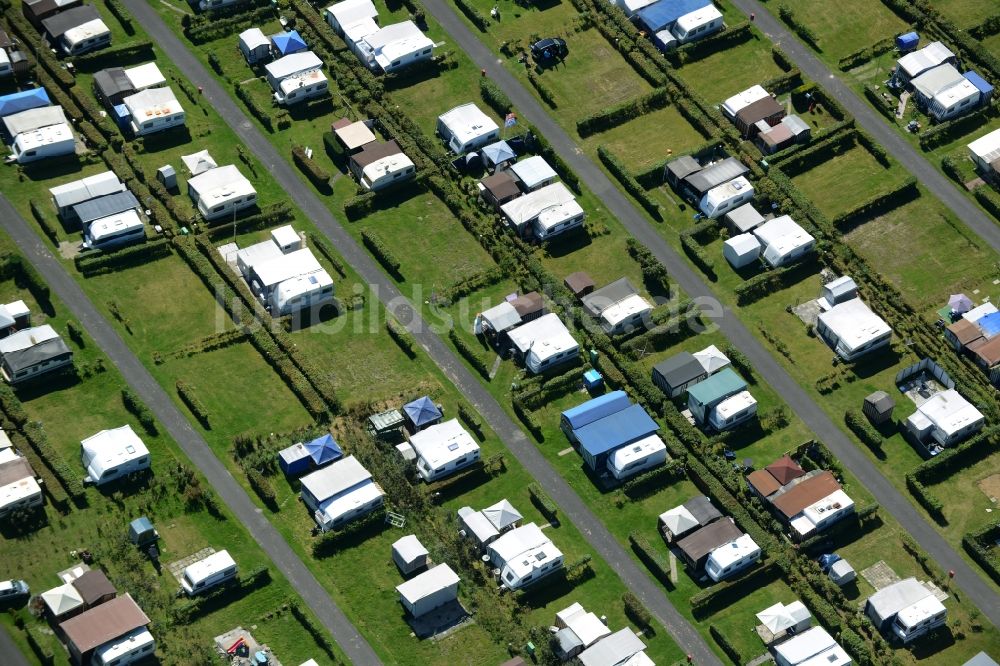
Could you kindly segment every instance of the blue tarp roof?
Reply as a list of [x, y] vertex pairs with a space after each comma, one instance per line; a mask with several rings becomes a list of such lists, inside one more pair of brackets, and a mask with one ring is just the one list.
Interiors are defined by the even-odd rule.
[[659, 428], [641, 405], [636, 404], [591, 423], [574, 431], [582, 449], [591, 456], [598, 456], [645, 437], [656, 432]]
[[303, 445], [313, 460], [318, 465], [323, 465], [327, 463], [332, 462], [342, 457], [343, 453], [341, 449], [334, 439], [331, 434], [326, 434]]
[[916, 47], [919, 42], [919, 36], [917, 32], [909, 32], [896, 37], [896, 46], [901, 49], [908, 50]]
[[994, 88], [990, 83], [985, 80], [977, 73], [973, 71], [969, 71], [962, 75], [979, 90], [981, 94], [991, 94]]
[[403, 406], [403, 410], [411, 422], [418, 427], [431, 423], [442, 417], [442, 413], [428, 396], [424, 396]]
[[639, 21], [652, 32], [657, 32], [676, 22], [680, 17], [709, 5], [712, 0], [662, 0], [646, 7], [638, 12]]
[[49, 106], [51, 102], [44, 88], [38, 88], [9, 94], [0, 97], [0, 117], [2, 117], [34, 108]]
[[130, 529], [133, 534], [142, 534], [154, 529], [152, 522], [147, 517], [143, 516], [134, 520], [130, 524]]
[[507, 142], [503, 141], [499, 141], [483, 148], [481, 152], [492, 164], [498, 164], [509, 160], [516, 159], [516, 154]]
[[991, 338], [1000, 333], [1000, 311], [982, 316], [976, 323], [983, 333], [986, 338]]
[[731, 367], [725, 369], [689, 388], [688, 393], [690, 398], [703, 405], [712, 403], [723, 397], [731, 395], [745, 389], [747, 384]]
[[286, 55], [306, 50], [307, 48], [306, 44], [297, 31], [277, 33], [270, 38], [281, 55]]
[[618, 390], [602, 395], [563, 412], [562, 416], [574, 430], [626, 408], [632, 403], [624, 391]]

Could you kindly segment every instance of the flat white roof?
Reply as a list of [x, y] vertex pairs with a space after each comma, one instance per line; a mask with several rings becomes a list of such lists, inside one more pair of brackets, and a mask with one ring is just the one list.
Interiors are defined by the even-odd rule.
[[515, 557], [506, 561], [504, 568], [504, 579], [507, 572], [512, 572], [515, 577], [513, 584], [523, 580], [526, 576], [546, 566], [550, 563], [563, 557], [563, 553], [548, 539], [546, 542], [519, 554]]
[[516, 309], [511, 303], [505, 301], [482, 312], [480, 316], [496, 331], [502, 332], [521, 323], [521, 318]]
[[241, 249], [236, 252], [237, 262], [241, 262], [246, 266], [251, 268], [257, 265], [282, 256], [284, 254], [280, 246], [272, 240], [257, 243]]
[[333, 497], [358, 484], [371, 479], [371, 475], [353, 455], [348, 455], [340, 460], [307, 475], [301, 478], [301, 486], [321, 503]]
[[407, 603], [412, 605], [436, 593], [456, 585], [460, 582], [460, 578], [450, 567], [447, 563], [442, 563], [397, 586], [396, 590]]
[[440, 115], [438, 119], [459, 142], [463, 145], [474, 139], [499, 130], [497, 123], [479, 109], [475, 103], [468, 103], [456, 107]]
[[610, 630], [594, 612], [582, 612], [582, 607], [580, 612], [574, 613], [566, 617], [564, 621], [567, 627], [578, 637], [585, 648], [593, 644], [599, 640], [611, 634]]
[[757, 237], [750, 233], [745, 233], [731, 237], [723, 243], [734, 250], [738, 256], [743, 256], [747, 254], [760, 252], [761, 245]]
[[254, 272], [260, 280], [263, 286], [268, 287], [276, 285], [296, 276], [316, 273], [323, 270], [310, 248], [304, 248], [276, 256], [272, 259], [258, 262], [253, 267]]
[[716, 406], [715, 411], [718, 418], [724, 420], [749, 408], [757, 403], [757, 402], [749, 392], [745, 390], [730, 397], [725, 399]]
[[94, 19], [77, 26], [69, 29], [61, 36], [66, 43], [75, 44], [88, 39], [111, 33], [108, 27], [101, 19]]
[[51, 339], [61, 337], [48, 323], [40, 326], [23, 329], [12, 334], [7, 337], [0, 340], [0, 355], [24, 350]]
[[29, 476], [0, 487], [0, 507], [4, 507], [23, 500], [26, 498], [36, 496], [41, 494], [41, 489], [35, 478]]
[[428, 551], [414, 534], [410, 534], [402, 537], [392, 544], [392, 552], [405, 562], [409, 563], [428, 555]]
[[740, 176], [711, 189], [704, 196], [704, 201], [706, 206], [714, 209], [723, 203], [737, 197], [744, 196], [748, 190], [752, 194], [754, 191], [753, 185], [744, 176]]
[[371, 182], [376, 182], [383, 176], [396, 173], [415, 166], [412, 160], [402, 152], [382, 158], [369, 164], [363, 168], [362, 173], [364, 178]]
[[111, 235], [143, 227], [143, 222], [134, 208], [121, 213], [96, 220], [90, 223], [88, 234], [94, 241], [99, 241], [104, 238]]
[[560, 220], [582, 213], [582, 209], [576, 202], [575, 197], [562, 182], [556, 182], [512, 200], [501, 207], [501, 211], [506, 218], [519, 229], [536, 217], [540, 217], [547, 209], [558, 209], [553, 211]]
[[678, 18], [676, 22], [677, 28], [686, 32], [720, 18], [724, 15], [712, 4], [708, 5], [693, 11]]
[[815, 655], [797, 665], [798, 666], [850, 666], [853, 662], [851, 658], [839, 644], [835, 644], [834, 646]]
[[188, 566], [184, 569], [183, 574], [188, 581], [193, 585], [217, 573], [237, 565], [227, 550], [221, 550], [210, 555]]
[[838, 304], [827, 311], [819, 314], [818, 319], [836, 335], [839, 340], [838, 346], [842, 346], [849, 350], [857, 349], [871, 341], [891, 333], [891, 328], [882, 318], [877, 315], [859, 298], [854, 298]]
[[725, 114], [731, 118], [735, 117], [742, 109], [759, 100], [770, 95], [761, 85], [755, 85], [750, 88], [734, 95], [723, 102], [722, 108]]
[[327, 271], [321, 268], [320, 270], [306, 274], [294, 276], [279, 283], [274, 292], [274, 299], [282, 307], [289, 301], [299, 296], [323, 290], [333, 285], [333, 280]]
[[16, 136], [23, 133], [49, 126], [66, 125], [67, 121], [63, 107], [56, 105], [30, 109], [6, 116], [2, 120], [10, 136]]
[[321, 70], [315, 70], [311, 70], [298, 74], [291, 75], [281, 80], [279, 84], [279, 91], [286, 96], [298, 88], [308, 86], [328, 79]]
[[870, 596], [867, 601], [882, 620], [888, 619], [908, 607], [920, 601], [928, 596], [933, 596], [929, 590], [913, 577], [894, 582], [880, 589]]
[[389, 67], [394, 60], [418, 51], [433, 47], [434, 42], [425, 35], [412, 21], [407, 20], [399, 23], [389, 25], [375, 32], [364, 36], [364, 41], [375, 56], [375, 60], [384, 68]]
[[709, 557], [721, 570], [748, 557], [760, 552], [760, 548], [749, 535], [743, 534], [735, 540], [716, 548], [710, 553]]
[[61, 123], [19, 133], [14, 141], [20, 153], [37, 149], [44, 146], [73, 141], [73, 135], [70, 126], [66, 123]]
[[534, 523], [527, 523], [504, 534], [490, 544], [489, 549], [492, 561], [498, 566], [507, 562], [527, 551], [550, 542], [541, 529]]
[[189, 188], [193, 188], [206, 209], [210, 209], [229, 200], [251, 194], [256, 194], [256, 190], [251, 183], [239, 170], [235, 165], [224, 165], [204, 172], [188, 180]]
[[102, 663], [109, 663], [118, 658], [126, 655], [146, 645], [155, 643], [153, 636], [146, 627], [139, 627], [102, 645], [95, 649], [95, 658], [99, 655], [102, 659]]
[[852, 511], [855, 503], [842, 489], [838, 489], [828, 496], [804, 509], [801, 515], [794, 518], [790, 521], [794, 529], [803, 535], [810, 534], [822, 520], [826, 519], [833, 515], [844, 514]]
[[997, 129], [967, 144], [969, 151], [983, 161], [987, 163], [991, 163], [1000, 157], [1000, 129]]
[[469, 507], [464, 507], [457, 512], [463, 524], [471, 531], [478, 542], [484, 543], [490, 539], [499, 535], [498, 530], [481, 511], [474, 511]]
[[912, 627], [929, 618], [942, 612], [947, 612], [944, 606], [933, 594], [928, 596], [899, 611], [897, 615], [897, 621], [902, 626], [906, 628]]
[[346, 40], [349, 44], [361, 42], [366, 36], [378, 31], [379, 27], [377, 23], [373, 18], [367, 17], [342, 25]]
[[774, 649], [784, 660], [793, 665], [797, 665], [808, 659], [833, 647], [838, 644], [822, 626], [815, 626], [777, 645]]
[[151, 62], [124, 70], [125, 75], [136, 90], [141, 90], [165, 83], [166, 80], [155, 62]]
[[931, 68], [912, 80], [912, 85], [917, 92], [927, 98], [931, 98], [960, 81], [965, 80], [961, 73], [952, 65], [947, 63]]
[[365, 484], [330, 501], [324, 502], [319, 513], [327, 524], [332, 523], [342, 516], [381, 497], [384, 497], [384, 492], [377, 483], [371, 482]]
[[974, 323], [986, 315], [998, 312], [997, 307], [991, 302], [986, 302], [963, 314], [963, 319], [969, 320], [970, 322]]
[[795, 250], [813, 243], [816, 240], [788, 215], [784, 215], [766, 222], [754, 229], [753, 233], [766, 249], [769, 256], [782, 257]]
[[450, 462], [464, 457], [468, 454], [480, 450], [479, 446], [456, 418], [429, 427], [416, 433], [410, 437], [410, 442], [417, 455], [435, 469]]
[[666, 445], [657, 434], [653, 434], [635, 442], [615, 450], [610, 457], [610, 463], [617, 469], [622, 469], [630, 463], [656, 454], [666, 449]]
[[972, 423], [983, 420], [985, 416], [953, 388], [935, 394], [916, 409], [937, 428], [948, 435], [961, 430]]
[[964, 77], [939, 92], [934, 97], [934, 102], [939, 105], [945, 110], [949, 109], [967, 99], [980, 96], [979, 89], [971, 82]]
[[555, 170], [547, 163], [543, 157], [536, 155], [521, 160], [510, 166], [509, 169], [524, 185], [527, 189], [533, 189], [542, 183], [553, 179], [557, 177]]
[[266, 65], [265, 70], [268, 76], [279, 81], [292, 75], [315, 69], [320, 69], [323, 65], [322, 60], [311, 51], [304, 51], [287, 55]]
[[100, 479], [106, 470], [114, 468], [126, 463], [149, 455], [149, 450], [128, 424], [117, 428], [103, 430], [81, 441], [82, 449], [82, 461], [92, 479]]
[[50, 188], [49, 192], [58, 208], [65, 208], [97, 197], [124, 191], [126, 188], [115, 173], [111, 171], [105, 171], [98, 174]]
[[533, 353], [541, 361], [555, 354], [577, 347], [578, 344], [556, 313], [549, 313], [511, 330], [508, 334], [509, 339], [522, 354]]
[[604, 309], [601, 314], [601, 318], [611, 326], [613, 327], [638, 313], [644, 313], [652, 311], [653, 306], [641, 296], [637, 294], [632, 294]]
[[270, 232], [270, 236], [273, 243], [280, 247], [290, 246], [296, 244], [301, 243], [301, 238], [298, 233], [291, 225], [286, 225], [274, 229]]
[[239, 42], [248, 50], [254, 50], [261, 46], [270, 47], [270, 41], [260, 28], [255, 27], [245, 30], [239, 34]]

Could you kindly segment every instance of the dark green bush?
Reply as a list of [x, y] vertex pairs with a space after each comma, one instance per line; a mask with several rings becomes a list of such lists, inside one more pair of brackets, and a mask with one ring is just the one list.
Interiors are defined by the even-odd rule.
[[364, 244], [372, 253], [379, 262], [392, 273], [398, 275], [401, 264], [391, 252], [377, 233], [367, 229], [362, 231], [362, 239]]

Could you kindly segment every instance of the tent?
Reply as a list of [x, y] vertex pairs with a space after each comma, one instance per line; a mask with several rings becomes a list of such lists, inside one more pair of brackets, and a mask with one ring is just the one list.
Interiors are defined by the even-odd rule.
[[322, 466], [341, 458], [343, 454], [342, 450], [333, 438], [329, 433], [304, 444], [305, 448], [309, 454], [316, 466]]
[[808, 620], [809, 614], [801, 602], [797, 601], [787, 605], [779, 602], [755, 615], [759, 621], [773, 634], [777, 634], [788, 629], [799, 625]]
[[972, 309], [973, 303], [971, 299], [964, 294], [954, 294], [949, 297], [948, 305], [953, 312], [960, 314], [967, 312]]
[[486, 164], [491, 167], [494, 167], [513, 160], [516, 160], [517, 156], [508, 143], [504, 141], [499, 141], [483, 148], [481, 152]]
[[483, 514], [496, 529], [501, 532], [507, 528], [514, 525], [524, 517], [512, 506], [508, 500], [504, 499], [499, 502], [482, 510]]
[[81, 595], [70, 582], [60, 586], [44, 592], [40, 595], [53, 617], [59, 618], [77, 609], [82, 608], [84, 602]]
[[297, 31], [279, 33], [271, 36], [271, 40], [279, 54], [283, 56], [307, 50], [307, 45]]
[[51, 104], [50, 100], [44, 88], [36, 88], [10, 94], [0, 97], [0, 117], [5, 116], [40, 107], [47, 106]]
[[405, 415], [415, 429], [419, 430], [440, 421], [442, 417], [442, 413], [428, 396], [424, 396], [403, 406], [403, 410]]
[[182, 156], [181, 159], [193, 177], [194, 176], [215, 168], [218, 166], [207, 150], [203, 150], [196, 153]]
[[710, 346], [692, 355], [699, 362], [706, 373], [710, 375], [729, 366], [731, 363], [728, 357], [724, 354], [714, 345]]

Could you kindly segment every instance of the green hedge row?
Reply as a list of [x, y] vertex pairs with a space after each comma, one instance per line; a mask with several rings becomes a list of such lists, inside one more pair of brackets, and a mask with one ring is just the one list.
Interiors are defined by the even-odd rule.
[[822, 139], [814, 141], [807, 147], [801, 150], [769, 158], [771, 166], [780, 166], [785, 173], [791, 176], [796, 176], [828, 160], [833, 156], [845, 152], [856, 144], [856, 130], [852, 127], [841, 132], [829, 134]]
[[210, 416], [208, 411], [204, 404], [196, 394], [194, 387], [182, 380], [177, 380], [175, 386], [179, 396], [202, 426], [206, 429], [210, 429]]
[[778, 15], [800, 39], [817, 51], [822, 52], [822, 50], [819, 46], [816, 34], [812, 30], [799, 20], [795, 12], [788, 5], [782, 4], [778, 6]]
[[848, 71], [868, 62], [894, 49], [895, 45], [894, 37], [886, 37], [870, 45], [857, 50], [839, 59], [838, 64], [838, 68], [842, 71]]
[[634, 552], [656, 579], [662, 583], [670, 589], [674, 588], [670, 573], [671, 569], [666, 557], [649, 542], [644, 534], [634, 531], [629, 534], [629, 542]]
[[314, 160], [306, 154], [305, 148], [301, 146], [296, 146], [292, 148], [293, 163], [305, 174], [310, 181], [320, 192], [325, 194], [330, 192], [330, 183], [331, 175]]
[[153, 58], [153, 43], [147, 39], [136, 42], [132, 42], [119, 46], [95, 51], [85, 55], [74, 58], [73, 63], [76, 68], [86, 71], [96, 70], [107, 66], [120, 66], [148, 60]]
[[745, 659], [739, 651], [714, 624], [709, 624], [709, 633], [722, 650], [733, 662], [737, 666], [741, 666], [745, 663]]
[[558, 510], [555, 504], [536, 482], [531, 482], [528, 486], [529, 495], [532, 502], [535, 506], [542, 514], [548, 522], [554, 525], [558, 524]]
[[490, 23], [489, 19], [484, 15], [467, 0], [454, 0], [455, 4], [469, 20], [475, 26], [482, 32], [486, 32]]
[[272, 511], [276, 512], [279, 508], [275, 490], [269, 479], [262, 474], [259, 470], [251, 466], [247, 466], [242, 469], [247, 477], [248, 482], [252, 489], [266, 507]]
[[962, 541], [963, 546], [969, 554], [984, 570], [995, 583], [1000, 584], [1000, 553], [995, 545], [1000, 536], [1000, 521], [986, 526], [977, 531], [964, 535]]
[[540, 76], [530, 67], [524, 71], [529, 81], [538, 93], [543, 102], [544, 102], [554, 110], [558, 107], [554, 92], [542, 81]]
[[507, 277], [503, 271], [498, 265], [490, 268], [478, 271], [448, 287], [441, 294], [441, 298], [452, 302], [477, 291], [485, 287], [497, 284]]
[[347, 274], [345, 266], [337, 255], [335, 255], [325, 239], [319, 235], [310, 233], [309, 238], [310, 244], [324, 256], [341, 278], [346, 278]]
[[793, 283], [798, 276], [792, 267], [785, 266], [768, 270], [750, 278], [737, 286], [734, 291], [738, 304], [742, 306], [755, 302], [760, 299]]
[[[75, 85], [75, 78], [68, 70], [64, 69], [50, 48], [38, 48], [33, 50], [33, 54], [37, 59], [43, 70], [50, 76], [64, 89], [69, 89]], [[39, 35], [33, 27], [20, 12], [4, 12], [8, 24], [24, 44], [36, 44], [39, 40]], [[47, 87], [49, 94], [53, 91]]]
[[717, 52], [745, 42], [754, 37], [749, 20], [745, 20], [733, 26], [725, 26], [723, 30], [712, 35], [680, 46], [671, 52], [667, 56], [674, 66], [679, 67], [687, 63], [705, 58]]
[[260, 105], [254, 97], [248, 90], [248, 86], [258, 82], [254, 80], [246, 84], [239, 82], [234, 85], [234, 90], [236, 95], [245, 105], [253, 116], [270, 132], [274, 132], [274, 118], [272, 114], [273, 107], [264, 107]]
[[415, 347], [415, 341], [409, 331], [400, 323], [395, 319], [387, 315], [386, 324], [386, 328], [389, 335], [409, 358], [414, 358], [416, 354]]
[[620, 344], [621, 351], [630, 355], [632, 360], [637, 361], [642, 357], [644, 351], [648, 352], [650, 348], [659, 350], [665, 349], [690, 337], [696, 333], [701, 314], [700, 309], [695, 307], [681, 312], [661, 323], [654, 326], [641, 334], [631, 338]]
[[626, 101], [615, 106], [597, 111], [577, 121], [577, 132], [582, 138], [611, 129], [655, 110], [664, 108], [670, 103], [671, 99], [668, 89], [664, 87], [660, 87], [636, 98]]
[[347, 200], [344, 204], [344, 212], [348, 220], [353, 221], [366, 217], [374, 211], [377, 203], [377, 193], [373, 191], [369, 191], [362, 194], [354, 196]]
[[398, 275], [401, 264], [388, 248], [382, 239], [376, 232], [367, 229], [362, 231], [362, 239], [364, 244], [381, 264], [392, 273]]
[[513, 108], [512, 102], [503, 90], [491, 79], [487, 77], [480, 77], [479, 81], [480, 93], [482, 98], [487, 105], [502, 118]]
[[662, 215], [659, 204], [649, 196], [647, 192], [629, 172], [616, 156], [611, 153], [605, 146], [600, 145], [597, 150], [599, 159], [623, 186], [629, 194], [635, 198], [646, 211], [656, 220], [662, 220]]
[[630, 591], [626, 591], [622, 596], [622, 600], [624, 611], [627, 617], [635, 623], [641, 630], [646, 631], [653, 626], [653, 619], [650, 612], [636, 595]]
[[240, 13], [227, 17], [217, 16], [213, 13], [196, 15], [188, 27], [184, 27], [184, 34], [194, 45], [199, 45], [236, 34], [247, 28], [258, 25], [274, 18], [274, 10], [269, 6], [246, 11], [247, 7], [242, 6]]
[[146, 432], [154, 437], [157, 433], [157, 429], [155, 419], [152, 413], [142, 400], [128, 387], [122, 387], [121, 392], [122, 402], [126, 409], [136, 417]]
[[713, 584], [710, 588], [696, 594], [690, 598], [692, 613], [697, 617], [707, 617], [716, 611], [724, 608], [743, 595], [749, 589], [760, 589], [781, 576], [782, 570], [776, 561], [772, 561], [747, 572], [741, 576]]
[[864, 87], [864, 93], [869, 102], [885, 117], [893, 124], [897, 123], [896, 112], [898, 104], [892, 96], [885, 93], [883, 88], [876, 90], [874, 86], [867, 83]]
[[125, 32], [129, 35], [134, 35], [135, 30], [132, 24], [132, 17], [119, 0], [104, 0], [105, 4], [109, 10], [121, 24]]
[[671, 292], [668, 272], [664, 264], [652, 254], [650, 250], [630, 236], [626, 240], [626, 244], [629, 255], [639, 263], [644, 279], [648, 285], [656, 285], [665, 295]]
[[736, 370], [748, 384], [755, 384], [757, 380], [753, 367], [747, 356], [742, 351], [732, 344], [727, 344], [724, 350], [724, 352], [729, 359]]
[[881, 450], [883, 443], [883, 438], [862, 413], [854, 409], [848, 409], [845, 413], [845, 423], [852, 432], [867, 446], [876, 451]]
[[919, 134], [920, 147], [926, 151], [933, 150], [939, 147], [950, 143], [985, 125], [998, 115], [998, 107], [990, 104], [973, 112], [935, 125]]
[[90, 277], [109, 273], [150, 262], [169, 255], [171, 251], [169, 239], [162, 237], [153, 240], [129, 246], [110, 252], [89, 252], [78, 254], [74, 259], [74, 263], [78, 271], [86, 277]]
[[998, 194], [988, 186], [982, 186], [973, 191], [976, 200], [992, 215], [1000, 221], [1000, 194]]
[[682, 247], [687, 255], [698, 268], [703, 271], [710, 280], [715, 281], [717, 278], [714, 268], [714, 262], [708, 255], [704, 247], [697, 242], [691, 235], [681, 233], [680, 238]]
[[852, 209], [836, 216], [830, 221], [838, 228], [843, 229], [854, 226], [860, 221], [868, 220], [889, 211], [917, 198], [920, 194], [915, 177], [910, 176], [901, 184], [888, 187], [870, 197]]
[[978, 24], [968, 27], [968, 33], [975, 39], [981, 41], [1000, 32], [1000, 13], [990, 15]]
[[483, 377], [488, 379], [489, 375], [489, 368], [483, 354], [466, 341], [466, 339], [458, 333], [456, 329], [451, 328], [448, 335], [449, 339], [458, 351], [476, 371]]
[[48, 213], [33, 199], [28, 202], [33, 216], [38, 223], [44, 233], [54, 245], [58, 246], [59, 242], [58, 232], [49, 217]]

